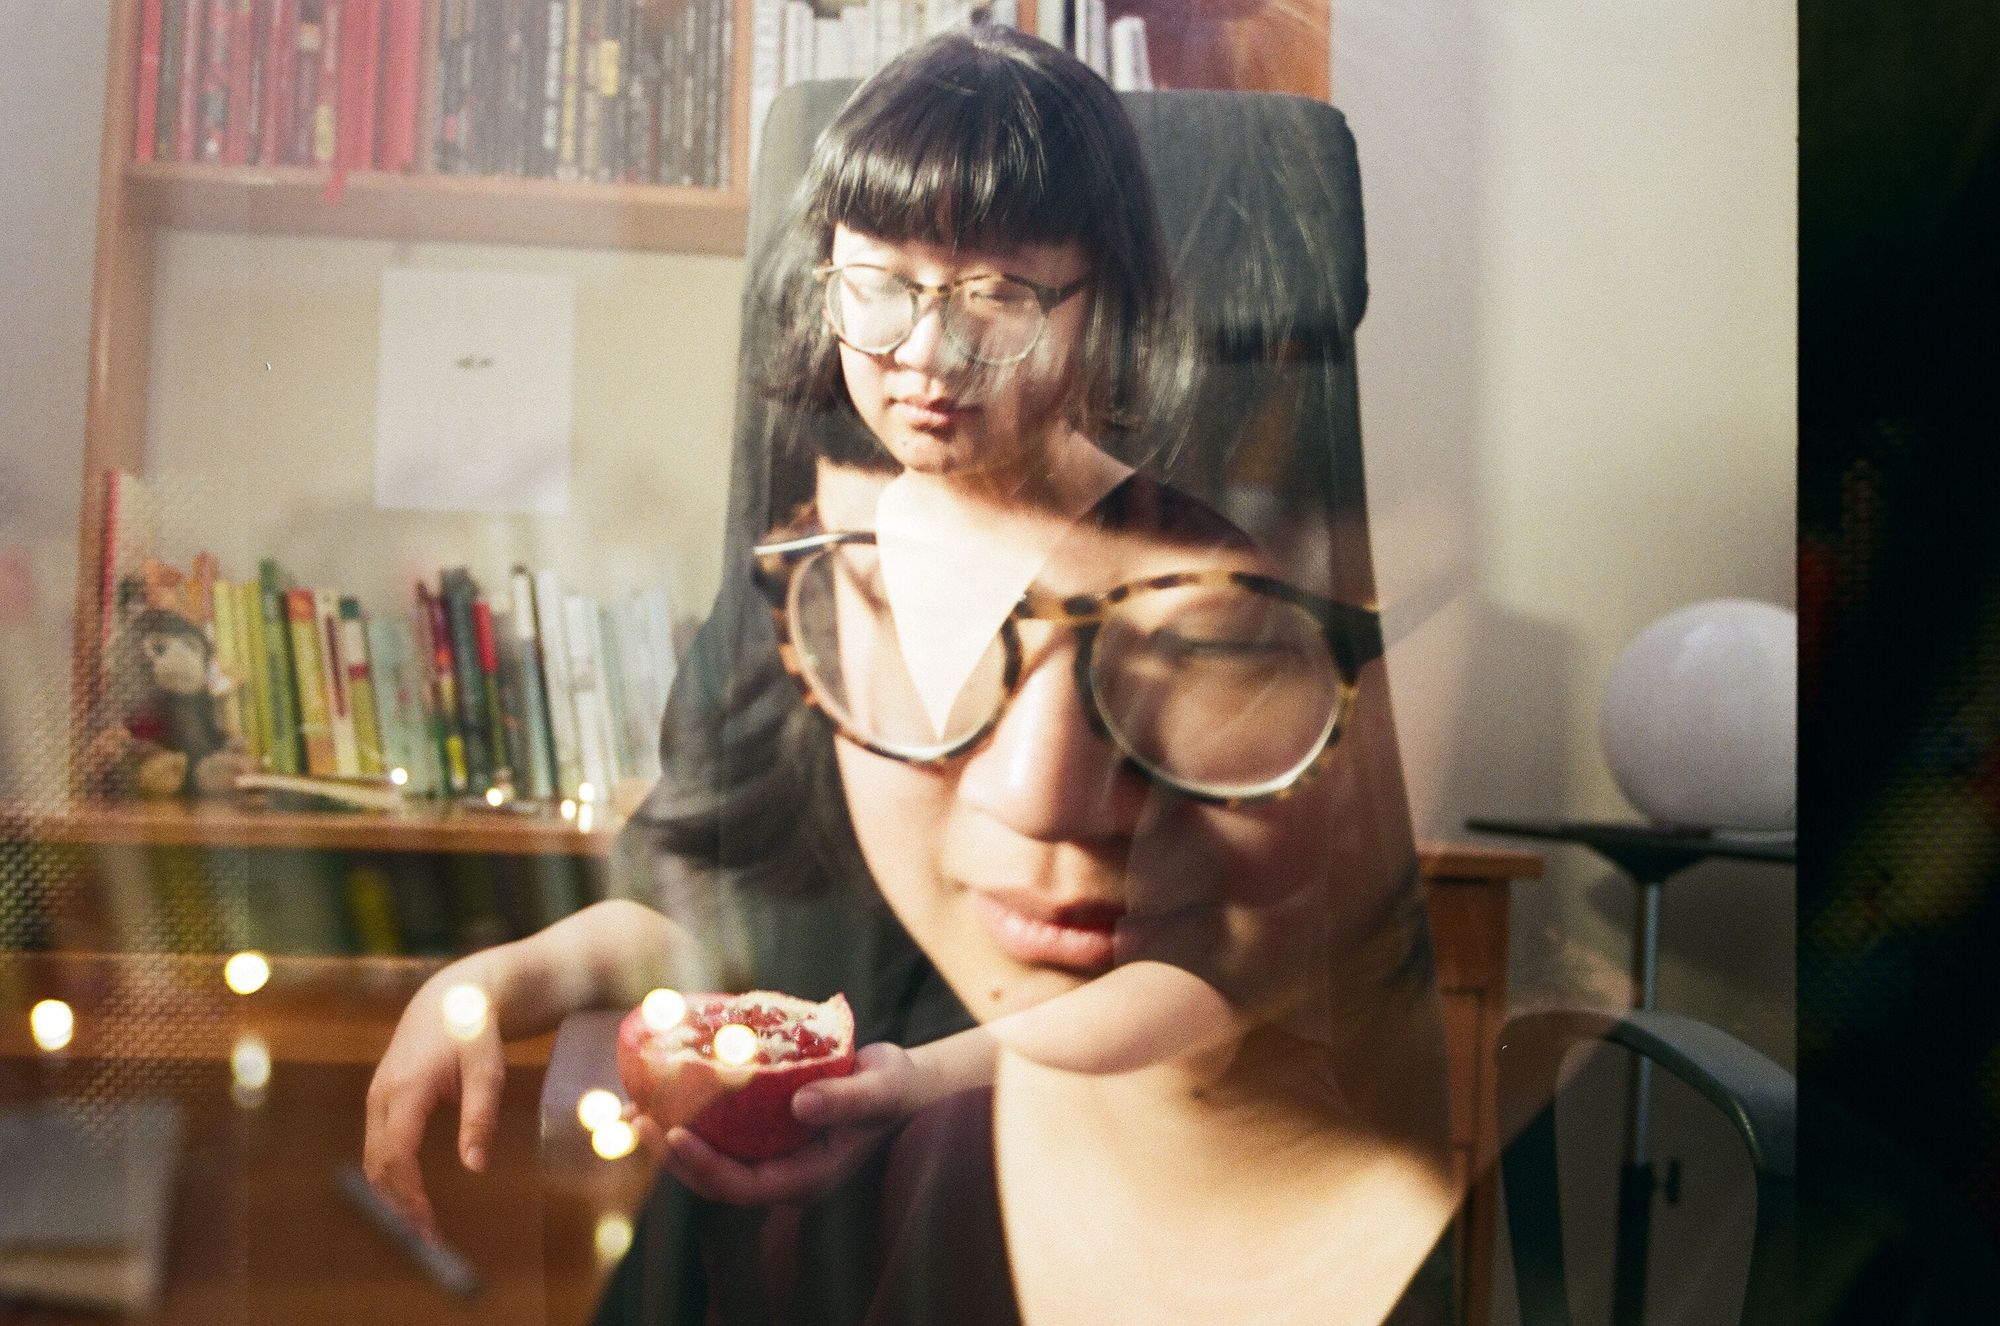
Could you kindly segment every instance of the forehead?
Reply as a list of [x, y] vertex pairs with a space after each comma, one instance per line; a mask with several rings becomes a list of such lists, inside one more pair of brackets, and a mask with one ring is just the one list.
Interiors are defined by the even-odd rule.
[[1089, 263], [1080, 244], [1072, 240], [1059, 244], [1027, 244], [999, 247], [952, 247], [915, 240], [892, 240], [838, 225], [834, 229], [830, 257], [834, 263], [866, 262], [918, 279], [936, 283], [951, 277], [979, 272], [1002, 271], [1047, 284], [1063, 285], [1083, 274]]

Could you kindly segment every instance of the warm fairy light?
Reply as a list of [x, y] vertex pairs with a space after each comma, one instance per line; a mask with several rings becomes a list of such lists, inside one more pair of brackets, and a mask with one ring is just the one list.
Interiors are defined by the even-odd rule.
[[231, 1051], [231, 1069], [234, 1086], [241, 1092], [260, 1092], [268, 1083], [271, 1075], [272, 1063], [269, 1048], [260, 1037], [247, 1033], [237, 1040]]
[[614, 1093], [604, 1088], [593, 1088], [583, 1093], [578, 1100], [577, 1115], [582, 1126], [593, 1133], [619, 1120], [623, 1111], [622, 1100]]
[[506, 795], [502, 788], [496, 786], [488, 789], [484, 797], [488, 805], [498, 809], [506, 802]]
[[687, 1010], [686, 1000], [678, 991], [668, 988], [657, 988], [646, 994], [640, 1005], [642, 1018], [648, 1027], [656, 1031], [663, 1031], [678, 1025], [685, 1017]]
[[560, 802], [559, 809], [560, 816], [566, 821], [575, 820], [578, 810], [577, 802], [570, 798], [565, 798]]
[[577, 815], [576, 824], [579, 831], [587, 833], [591, 830], [594, 816], [594, 808], [587, 803], [580, 806]]
[[489, 1001], [484, 991], [470, 984], [458, 984], [445, 991], [442, 1002], [443, 1015], [448, 1033], [455, 1039], [465, 1043], [475, 1039], [485, 1030], [489, 1011]]
[[226, 961], [223, 971], [223, 979], [228, 988], [235, 993], [246, 996], [259, 990], [267, 983], [271, 975], [270, 963], [264, 954], [255, 950], [244, 950], [234, 954]]
[[637, 1145], [636, 1133], [631, 1124], [620, 1118], [592, 1131], [592, 1149], [597, 1155], [606, 1160], [616, 1160], [630, 1154]]
[[596, 791], [593, 784], [587, 781], [579, 784], [577, 791], [577, 800], [581, 803], [587, 804], [593, 802], [596, 798]]
[[45, 999], [35, 1004], [30, 1011], [29, 1020], [32, 1037], [39, 1048], [47, 1052], [57, 1052], [69, 1046], [74, 1033], [75, 1019], [73, 1011], [67, 1003], [56, 999]]
[[713, 1048], [716, 1059], [725, 1066], [740, 1067], [749, 1064], [755, 1059], [759, 1048], [757, 1035], [750, 1027], [737, 1023], [729, 1023], [718, 1029], [713, 1040]]
[[616, 1213], [607, 1213], [599, 1217], [595, 1227], [594, 1242], [597, 1254], [601, 1262], [610, 1263], [618, 1261], [629, 1250], [633, 1236], [633, 1226], [626, 1216]]
[[409, 781], [409, 772], [400, 766], [389, 770], [388, 777], [392, 785], [399, 787], [405, 786]]

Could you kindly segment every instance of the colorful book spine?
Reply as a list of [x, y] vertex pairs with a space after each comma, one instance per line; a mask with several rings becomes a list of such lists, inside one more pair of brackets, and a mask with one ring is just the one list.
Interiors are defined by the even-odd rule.
[[133, 158], [138, 161], [151, 161], [155, 156], [158, 131], [158, 116], [164, 19], [164, 0], [143, 0], [140, 13], [140, 31], [135, 92]]
[[493, 785], [494, 765], [490, 735], [486, 729], [484, 688], [471, 607], [478, 597], [477, 586], [466, 568], [452, 568], [440, 576], [440, 590], [454, 671], [460, 728], [464, 743], [469, 792], [481, 795]]
[[339, 774], [334, 743], [329, 676], [315, 593], [310, 589], [296, 588], [285, 591], [294, 685], [298, 700], [301, 745], [304, 753], [305, 772], [315, 777], [330, 777]]
[[299, 699], [296, 686], [287, 595], [283, 577], [274, 559], [266, 558], [260, 562], [258, 585], [261, 624], [264, 643], [265, 673], [271, 701], [267, 715], [267, 736], [270, 767], [276, 772], [294, 774], [307, 773]]
[[482, 598], [475, 597], [471, 604], [476, 655], [478, 661], [483, 723], [486, 731], [492, 768], [493, 785], [510, 791], [521, 786], [514, 773], [512, 748], [508, 742], [507, 717], [501, 694], [499, 657], [494, 618], [489, 604]]
[[348, 171], [370, 170], [376, 158], [376, 115], [381, 44], [381, 0], [341, 0], [340, 17], [339, 91], [336, 113], [336, 163], [340, 169]]
[[319, 86], [322, 50], [325, 38], [325, 0], [299, 0], [298, 20], [292, 55], [292, 85], [291, 136], [287, 158], [288, 164], [309, 165], [315, 161], [318, 127]]
[[394, 901], [387, 876], [380, 867], [369, 864], [356, 864], [347, 870], [344, 883], [349, 924], [360, 953], [372, 956], [397, 956], [403, 952]]
[[317, 71], [313, 81], [312, 133], [308, 161], [316, 165], [331, 165], [337, 160], [339, 146], [338, 117], [342, 80], [344, 0], [324, 0], [317, 42]]
[[244, 694], [246, 698], [244, 738], [249, 753], [259, 768], [270, 769], [272, 765], [269, 709], [270, 699], [260, 597], [257, 582], [247, 580], [231, 583], [228, 591], [233, 600], [239, 640], [239, 654], [245, 666]]
[[159, 74], [154, 111], [154, 139], [147, 160], [172, 161], [175, 155], [175, 138], [178, 113], [180, 69], [186, 8], [182, 0], [163, 0]]
[[557, 785], [550, 714], [539, 635], [533, 578], [525, 567], [517, 565], [510, 571], [510, 621], [519, 657], [520, 696], [522, 711], [522, 759], [527, 779], [520, 785], [527, 795], [540, 799], [554, 797]]
[[343, 595], [338, 601], [343, 666], [346, 670], [346, 690], [353, 717], [358, 772], [363, 776], [387, 772], [380, 708], [373, 677], [365, 620], [357, 598]]
[[447, 790], [453, 795], [461, 795], [470, 789], [470, 774], [460, 722], [456, 668], [442, 599], [419, 582], [416, 589], [418, 601], [417, 627], [430, 671], [431, 709], [441, 770]]
[[359, 775], [358, 745], [345, 660], [337, 594], [322, 590], [312, 594], [321, 644], [322, 680], [326, 689], [335, 756], [335, 771], [339, 776], [350, 777]]
[[556, 796], [573, 797], [584, 778], [579, 731], [568, 653], [564, 590], [557, 572], [545, 569], [533, 574], [536, 630], [540, 646], [550, 723], [551, 750], [556, 770]]
[[260, 89], [261, 107], [256, 159], [258, 164], [269, 166], [289, 163], [294, 134], [293, 106], [298, 20], [297, 0], [269, 0], [263, 36], [264, 74]]
[[188, 164], [198, 159], [202, 106], [202, 85], [206, 59], [204, 34], [208, 0], [173, 0], [181, 6], [180, 41], [180, 58], [177, 63], [176, 86], [177, 99], [175, 121], [173, 160]]
[[225, 164], [244, 165], [249, 163], [254, 116], [254, 87], [259, 55], [255, 38], [255, 16], [253, 0], [235, 0], [230, 22], [231, 33], [222, 159]]
[[410, 172], [416, 168], [419, 136], [422, 121], [421, 72], [426, 24], [422, 0], [386, 0], [383, 25], [379, 168], [389, 172]]
[[578, 152], [580, 137], [580, 101], [583, 85], [583, 9], [590, 0], [569, 0], [565, 18], [561, 97], [555, 176], [566, 181], [578, 178]]
[[210, 0], [205, 13], [204, 48], [199, 80], [199, 113], [196, 159], [203, 162], [217, 163], [223, 161], [230, 91], [230, 68], [235, 14], [233, 0]]
[[544, 16], [544, 31], [540, 45], [541, 63], [536, 102], [538, 113], [535, 122], [535, 145], [531, 155], [532, 173], [543, 178], [554, 177], [560, 143], [564, 54], [569, 0], [547, 0]]

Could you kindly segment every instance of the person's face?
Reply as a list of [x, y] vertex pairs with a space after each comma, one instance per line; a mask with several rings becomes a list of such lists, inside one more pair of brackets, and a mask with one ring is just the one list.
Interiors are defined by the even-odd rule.
[[[837, 737], [836, 756], [852, 823], [871, 873], [893, 910], [968, 1007], [982, 1020], [1028, 1006], [1078, 986], [1119, 962], [1154, 956], [1195, 971], [1235, 1000], [1274, 1012], [1291, 1002], [1336, 941], [1326, 887], [1339, 851], [1334, 809], [1351, 787], [1351, 770], [1338, 747], [1324, 771], [1283, 798], [1231, 808], [1198, 802], [1147, 782], [1091, 727], [1075, 677], [1075, 634], [1039, 622], [1022, 624], [1023, 682], [988, 740], [969, 754], [941, 764], [918, 765], [882, 756]], [[1192, 550], [1153, 538], [1072, 528], [1037, 581], [1059, 593], [1097, 592], [1138, 578], [1206, 566], [1262, 571], [1247, 554]], [[820, 516], [827, 528], [867, 529], [881, 479], [822, 466]]]
[[[1087, 290], [1051, 310], [1035, 349], [1020, 363], [995, 368], [968, 360], [943, 334], [939, 300], [926, 298], [912, 333], [894, 350], [870, 354], [841, 343], [839, 351], [845, 384], [858, 416], [903, 467], [932, 474], [1001, 479], [1031, 464], [1064, 423], [1066, 400], [1089, 298]], [[867, 263], [928, 286], [943, 286], [973, 275], [1003, 273], [1061, 289], [1087, 274], [1088, 263], [1079, 244], [1031, 245], [1003, 250], [952, 249], [918, 242], [891, 242], [837, 225], [829, 257], [831, 264]]]

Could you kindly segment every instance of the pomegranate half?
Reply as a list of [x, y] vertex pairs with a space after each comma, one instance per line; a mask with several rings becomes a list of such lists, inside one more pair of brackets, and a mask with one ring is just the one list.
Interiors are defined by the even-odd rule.
[[[621, 1083], [635, 1106], [664, 1128], [684, 1123], [718, 1151], [746, 1161], [776, 1158], [802, 1147], [816, 1132], [793, 1117], [790, 1100], [800, 1086], [818, 1078], [849, 1075], [854, 1067], [854, 1020], [843, 994], [820, 1003], [762, 989], [742, 994], [685, 994], [686, 1012], [677, 1023], [660, 1028], [647, 1019], [643, 1005], [627, 1014], [618, 1028], [617, 1058]], [[732, 1065], [717, 1059], [714, 1044], [717, 1031], [733, 1023], [755, 1032], [755, 1053], [746, 1064]]]

